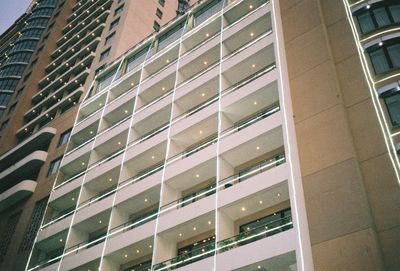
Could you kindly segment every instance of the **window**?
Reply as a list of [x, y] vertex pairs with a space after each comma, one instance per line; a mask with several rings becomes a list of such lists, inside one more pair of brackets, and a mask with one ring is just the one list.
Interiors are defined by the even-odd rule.
[[183, 21], [173, 27], [168, 31], [161, 35], [159, 38], [158, 50], [160, 50], [166, 47], [170, 44], [179, 39], [183, 32], [185, 21]]
[[149, 49], [149, 47], [147, 46], [131, 57], [127, 60], [127, 65], [126, 72], [128, 72], [130, 71], [138, 65], [143, 62]]
[[397, 94], [389, 96], [384, 98], [384, 101], [386, 105], [391, 122], [393, 126], [399, 126], [400, 124], [400, 93], [397, 93]]
[[163, 8], [165, 4], [165, 0], [159, 0], [159, 3]]
[[24, 90], [24, 88], [22, 88], [18, 90], [16, 96], [16, 98], [20, 97], [22, 94]]
[[116, 32], [114, 32], [112, 33], [106, 37], [105, 44], [105, 46], [109, 45], [112, 41], [114, 38]]
[[60, 157], [56, 159], [51, 162], [50, 165], [49, 170], [47, 176], [50, 176], [57, 172], [60, 166], [62, 157]]
[[154, 30], [158, 32], [160, 30], [160, 26], [158, 22], [154, 21], [153, 28]]
[[156, 16], [161, 19], [163, 15], [163, 13], [158, 7], [156, 11]]
[[376, 75], [380, 75], [388, 72], [394, 69], [400, 68], [400, 44], [395, 44], [399, 41], [389, 41], [387, 45], [385, 44], [381, 46], [377, 45], [368, 50], [369, 55]]
[[100, 56], [100, 61], [104, 60], [109, 55], [110, 51], [111, 48], [108, 48], [108, 49], [102, 52]]
[[124, 6], [124, 4], [123, 4], [117, 8], [114, 13], [114, 16], [116, 16], [120, 14], [123, 10]]
[[3, 122], [0, 127], [0, 132], [1, 132], [5, 129], [7, 128], [9, 120], [7, 120]]
[[200, 24], [213, 15], [222, 9], [223, 5], [223, 1], [221, 0], [215, 0], [211, 2], [203, 7], [194, 14], [194, 22], [196, 26]]
[[19, 213], [13, 215], [9, 217], [5, 226], [2, 230], [1, 232], [0, 239], [1, 240], [0, 245], [0, 263], [3, 262], [7, 252], [8, 248], [9, 245], [12, 239], [21, 214], [21, 212], [17, 212]]
[[72, 128], [69, 129], [61, 134], [60, 137], [58, 145], [59, 146], [63, 145], [67, 143], [69, 139], [71, 134]]
[[400, 4], [394, 4], [390, 5], [383, 2], [384, 4], [380, 3], [373, 5], [369, 8], [362, 9], [361, 11], [356, 13], [355, 15], [359, 24], [360, 29], [363, 34], [366, 34], [380, 28], [386, 27], [392, 24], [396, 24], [400, 23]]
[[10, 115], [15, 111], [16, 107], [16, 104], [18, 103], [16, 103], [12, 104], [9, 108], [8, 113], [8, 115]]
[[117, 19], [112, 22], [111, 22], [110, 26], [110, 30], [116, 27], [119, 23], [120, 18], [117, 18]]
[[41, 221], [44, 214], [48, 198], [46, 198], [36, 202], [30, 221], [30, 222], [27, 228], [22, 242], [20, 246], [19, 251], [27, 251], [31, 250], [31, 248], [35, 239], [38, 230], [40, 226]]
[[0, 106], [6, 106], [8, 103], [11, 97], [11, 93], [0, 93]]
[[[14, 90], [17, 85], [19, 81], [18, 79], [5, 79], [1, 80], [0, 78], [0, 89], [3, 90]], [[1, 97], [0, 99], [1, 101]]]

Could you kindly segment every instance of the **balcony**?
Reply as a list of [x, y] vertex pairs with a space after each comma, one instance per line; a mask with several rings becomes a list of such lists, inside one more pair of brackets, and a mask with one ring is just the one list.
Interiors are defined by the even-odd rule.
[[9, 167], [30, 154], [31, 153], [36, 150], [47, 150], [49, 144], [56, 133], [56, 129], [49, 127], [47, 127], [42, 129], [36, 133], [7, 152], [0, 156], [0, 171], [2, 171]]
[[46, 160], [47, 156], [47, 152], [43, 151], [35, 151], [25, 157], [14, 164], [10, 166], [1, 172], [0, 173], [0, 191], [3, 192], [9, 189], [20, 182], [29, 178], [36, 177], [41, 167]]
[[1, 193], [0, 194], [0, 212], [4, 210], [25, 198], [30, 197], [28, 196], [32, 195], [35, 190], [37, 184], [36, 181], [30, 180], [24, 180], [15, 185], [7, 190]]

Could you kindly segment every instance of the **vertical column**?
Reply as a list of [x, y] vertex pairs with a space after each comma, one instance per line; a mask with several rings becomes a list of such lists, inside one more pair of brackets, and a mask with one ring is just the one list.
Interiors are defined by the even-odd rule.
[[277, 67], [279, 72], [278, 87], [279, 96], [284, 122], [282, 127], [284, 144], [287, 161], [290, 170], [288, 183], [289, 189], [290, 200], [292, 207], [292, 214], [294, 227], [297, 237], [297, 244], [296, 255], [298, 270], [305, 271], [311, 271], [314, 269], [313, 265], [311, 247], [305, 205], [304, 195], [300, 170], [300, 166], [294, 123], [288, 76], [285, 52], [284, 47], [282, 27], [280, 12], [279, 1], [275, 0], [271, 0], [272, 23], [273, 33], [275, 37], [275, 41], [274, 45]]

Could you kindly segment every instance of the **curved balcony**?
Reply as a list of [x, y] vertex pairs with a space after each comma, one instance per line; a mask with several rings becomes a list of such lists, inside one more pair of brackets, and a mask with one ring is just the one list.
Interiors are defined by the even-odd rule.
[[0, 212], [4, 210], [25, 198], [31, 195], [35, 190], [37, 184], [36, 181], [30, 180], [26, 180], [21, 182], [7, 190], [1, 193], [0, 194]]

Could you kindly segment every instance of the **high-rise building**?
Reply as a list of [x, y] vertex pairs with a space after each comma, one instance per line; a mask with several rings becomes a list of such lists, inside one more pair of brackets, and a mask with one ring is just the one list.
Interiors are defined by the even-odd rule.
[[165, 1], [82, 0], [78, 1], [40, 0], [33, 1], [28, 10], [14, 25], [1, 36], [0, 85], [0, 235], [0, 270], [24, 270], [45, 210], [50, 192], [75, 120], [79, 104], [91, 84], [96, 73], [103, 69], [106, 63], [128, 49], [132, 44], [141, 40], [177, 16], [178, 1]]
[[65, 155], [58, 162], [60, 167], [26, 270], [189, 270], [193, 271], [258, 270], [291, 271], [334, 270], [398, 270], [400, 266], [399, 244], [400, 238], [399, 158], [396, 147], [399, 141], [399, 40], [400, 4], [394, 1], [301, 0], [297, 1], [259, 0], [205, 0], [195, 4], [180, 0], [176, 13], [187, 12], [159, 29], [159, 24], [152, 24], [158, 31], [139, 42], [126, 31], [123, 41], [134, 46], [126, 52], [118, 51], [116, 58], [86, 83], [87, 93], [80, 105]]

